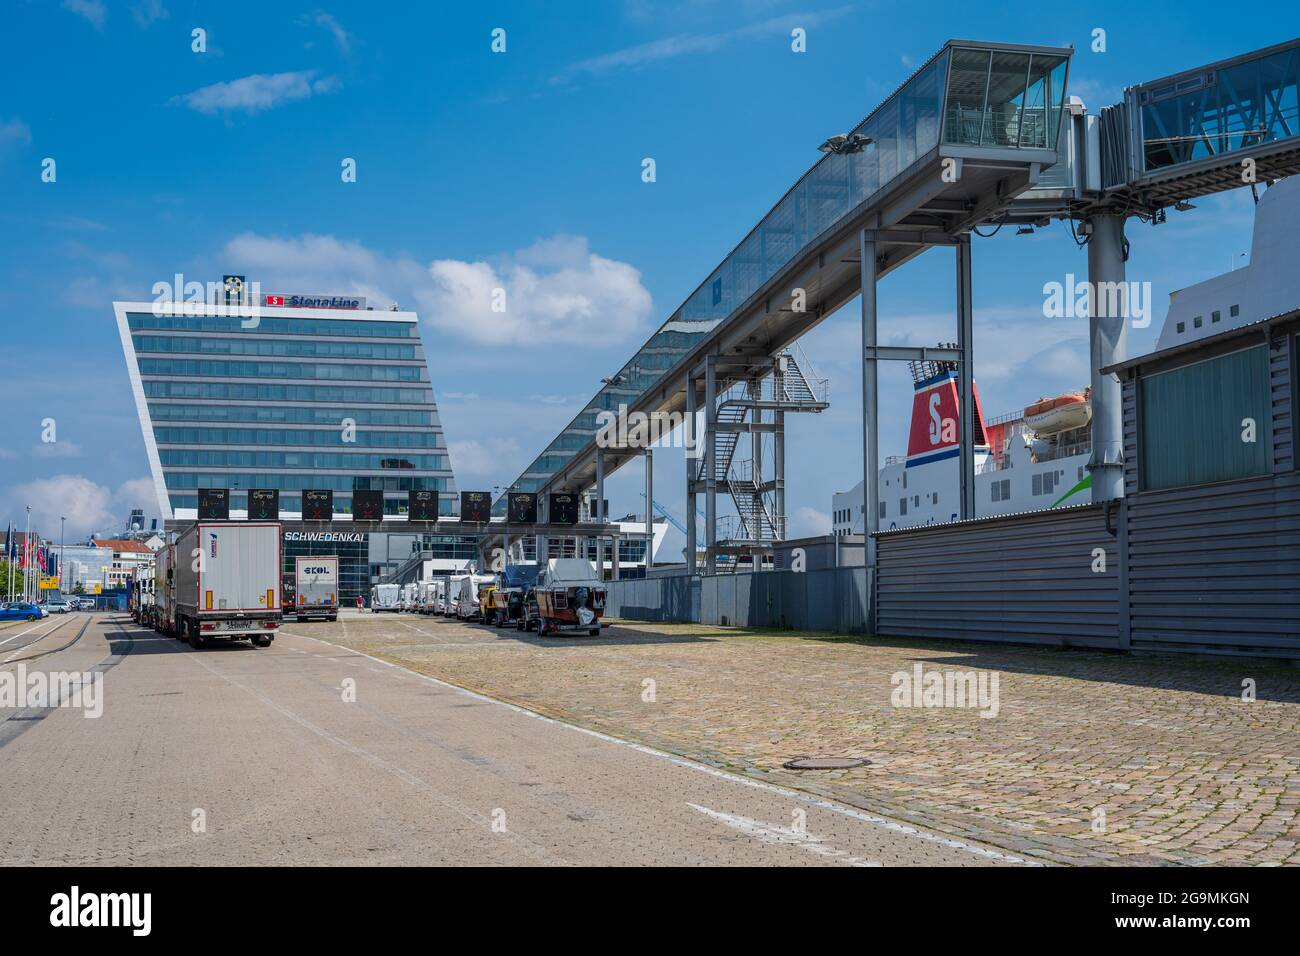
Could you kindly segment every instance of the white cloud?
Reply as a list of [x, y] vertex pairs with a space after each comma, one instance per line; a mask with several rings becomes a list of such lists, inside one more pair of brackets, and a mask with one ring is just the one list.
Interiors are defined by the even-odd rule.
[[552, 79], [551, 83], [561, 83], [581, 75], [599, 75], [623, 69], [632, 69], [691, 54], [714, 52], [737, 41], [778, 36], [789, 37], [790, 31], [797, 27], [808, 29], [837, 19], [852, 10], [849, 5], [832, 10], [784, 15], [723, 32], [680, 34], [632, 46], [573, 63]]
[[155, 22], [168, 18], [169, 14], [161, 0], [140, 0], [142, 1], [131, 5], [130, 10], [137, 25], [145, 30]]
[[789, 519], [788, 536], [792, 538], [810, 537], [829, 534], [832, 528], [832, 524], [829, 514], [808, 506], [803, 506], [796, 509]]
[[[262, 287], [363, 295], [378, 308], [394, 301], [418, 308], [427, 323], [440, 331], [477, 344], [564, 342], [590, 336], [612, 345], [641, 329], [651, 313], [652, 301], [635, 267], [591, 253], [586, 238], [562, 235], [540, 240], [526, 249], [488, 261], [437, 260], [426, 266], [409, 257], [389, 259], [353, 241], [312, 234], [287, 239], [247, 233], [232, 238], [224, 248], [223, 262], [257, 271]], [[505, 312], [492, 311], [495, 289], [505, 290]]]
[[[636, 332], [650, 316], [652, 305], [650, 294], [642, 285], [640, 272], [631, 265], [591, 254], [583, 237], [558, 236], [543, 240], [495, 264], [484, 261], [436, 260], [428, 269], [434, 285], [416, 290], [417, 300], [429, 324], [442, 331], [482, 344], [580, 340], [586, 336], [600, 337], [604, 342], [616, 342]], [[499, 301], [499, 290], [504, 290], [504, 311], [494, 311], [494, 302]]]
[[124, 523], [129, 507], [144, 507], [147, 516], [156, 511], [156, 501], [151, 478], [139, 478], [126, 481], [114, 491], [81, 475], [61, 474], [8, 487], [0, 491], [0, 500], [6, 513], [22, 517], [13, 519], [20, 528], [26, 520], [25, 506], [32, 506], [31, 525], [34, 532], [56, 540], [60, 532], [60, 517], [66, 517], [65, 531], [67, 540], [76, 540], [92, 532], [116, 533]]
[[351, 37], [332, 15], [322, 10], [317, 10], [313, 15], [302, 17], [300, 22], [314, 24], [324, 28], [331, 33], [341, 52], [345, 55], [350, 54]]
[[129, 512], [129, 508], [143, 508], [147, 517], [152, 516], [157, 509], [157, 499], [154, 481], [149, 477], [142, 477], [123, 481], [114, 494], [114, 499], [119, 505], [124, 514]]
[[40, 442], [33, 446], [30, 454], [35, 458], [68, 458], [79, 457], [82, 451], [81, 446], [74, 442], [67, 440], [60, 440], [51, 442]]
[[514, 474], [510, 469], [522, 454], [518, 444], [513, 439], [488, 438], [481, 441], [477, 440], [453, 441], [448, 444], [448, 451], [453, 469], [463, 488], [467, 488], [466, 479], [494, 479], [500, 482], [512, 480], [506, 473]]
[[8, 121], [0, 121], [0, 149], [16, 143], [28, 144], [31, 142], [31, 134], [29, 126], [17, 116]]
[[69, 537], [80, 537], [89, 532], [109, 528], [113, 523], [112, 495], [109, 489], [79, 475], [59, 475], [11, 487], [6, 494], [9, 513], [22, 515], [25, 524], [25, 506], [32, 506], [31, 523], [33, 530], [47, 537], [59, 535], [60, 517], [67, 516], [66, 532]]
[[68, 10], [81, 16], [91, 23], [96, 30], [102, 29], [106, 20], [108, 13], [107, 9], [101, 0], [64, 0], [63, 7]]
[[186, 94], [171, 98], [171, 103], [179, 103], [206, 115], [212, 115], [240, 111], [253, 114], [291, 102], [330, 92], [338, 88], [339, 82], [336, 77], [328, 76], [317, 79], [315, 69], [274, 74], [255, 74], [232, 81], [215, 83]]

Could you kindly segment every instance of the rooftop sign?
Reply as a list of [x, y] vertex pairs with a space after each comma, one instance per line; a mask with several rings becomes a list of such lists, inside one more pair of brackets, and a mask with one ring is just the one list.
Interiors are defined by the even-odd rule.
[[269, 307], [350, 309], [362, 310], [366, 308], [366, 301], [365, 297], [347, 296], [324, 296], [302, 295], [264, 294], [262, 305]]

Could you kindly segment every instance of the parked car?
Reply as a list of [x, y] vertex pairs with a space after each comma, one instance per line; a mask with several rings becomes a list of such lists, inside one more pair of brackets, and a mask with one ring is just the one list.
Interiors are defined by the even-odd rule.
[[46, 603], [45, 608], [49, 614], [64, 613], [68, 613], [73, 610], [73, 607], [68, 601], [60, 599], [52, 599]]
[[40, 607], [34, 604], [22, 602], [9, 602], [0, 605], [0, 620], [20, 620], [33, 621], [38, 620], [45, 616]]

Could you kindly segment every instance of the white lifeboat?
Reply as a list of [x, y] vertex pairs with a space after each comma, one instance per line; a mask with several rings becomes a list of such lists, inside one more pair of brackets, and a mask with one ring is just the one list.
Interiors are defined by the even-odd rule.
[[1050, 435], [1087, 425], [1091, 419], [1090, 397], [1089, 390], [1085, 389], [1082, 393], [1068, 393], [1051, 398], [1041, 398], [1024, 409], [1024, 423], [1038, 435]]

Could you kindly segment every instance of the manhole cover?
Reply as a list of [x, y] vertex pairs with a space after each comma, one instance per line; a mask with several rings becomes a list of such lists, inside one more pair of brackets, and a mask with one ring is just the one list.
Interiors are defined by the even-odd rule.
[[800, 770], [835, 769], [844, 769], [860, 767], [870, 765], [871, 761], [864, 758], [826, 756], [824, 757], [796, 757], [783, 764], [784, 768]]

